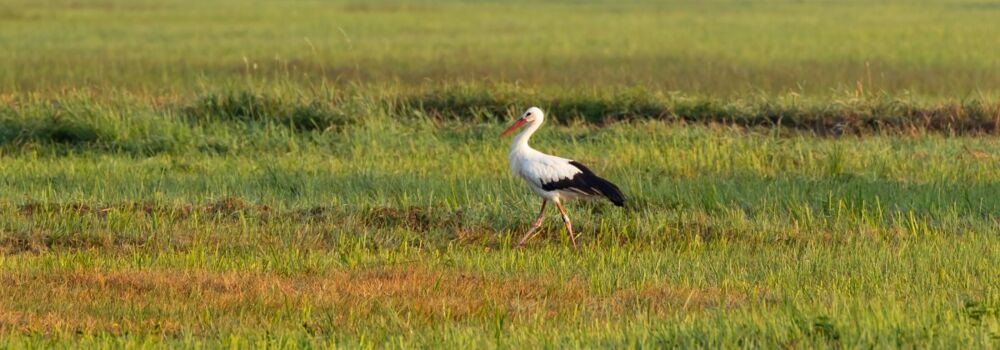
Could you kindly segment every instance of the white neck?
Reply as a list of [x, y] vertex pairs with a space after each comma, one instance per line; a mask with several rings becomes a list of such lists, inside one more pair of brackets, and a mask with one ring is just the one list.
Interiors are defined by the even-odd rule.
[[529, 149], [531, 148], [528, 144], [529, 139], [533, 134], [541, 125], [543, 121], [543, 117], [535, 117], [537, 118], [533, 121], [518, 134], [515, 137], [512, 143], [511, 148], [511, 153], [519, 149], [523, 149], [525, 148]]

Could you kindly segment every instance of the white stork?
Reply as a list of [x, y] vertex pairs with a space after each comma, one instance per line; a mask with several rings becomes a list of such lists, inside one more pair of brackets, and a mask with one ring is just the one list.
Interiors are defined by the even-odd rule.
[[514, 138], [509, 155], [510, 168], [514, 174], [525, 180], [533, 192], [542, 197], [541, 210], [534, 224], [521, 239], [517, 245], [522, 246], [535, 235], [543, 220], [545, 208], [548, 201], [554, 202], [560, 212], [574, 247], [576, 243], [571, 222], [562, 204], [566, 200], [604, 196], [617, 206], [624, 206], [625, 197], [616, 185], [598, 176], [580, 162], [546, 154], [538, 151], [529, 146], [528, 142], [533, 133], [538, 130], [544, 120], [544, 113], [538, 107], [531, 107], [511, 126], [500, 137], [506, 136], [527, 124], [528, 126]]

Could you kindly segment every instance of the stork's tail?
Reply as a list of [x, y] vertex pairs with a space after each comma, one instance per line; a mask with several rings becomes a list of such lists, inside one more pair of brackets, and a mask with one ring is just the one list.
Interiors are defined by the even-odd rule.
[[616, 206], [623, 207], [625, 202], [625, 196], [616, 185], [604, 179], [599, 177], [595, 177], [594, 185], [600, 192], [604, 196], [609, 200]]
[[615, 206], [623, 207], [625, 202], [625, 197], [618, 187], [609, 181], [594, 174], [591, 170], [581, 163], [573, 161], [569, 163], [577, 168], [582, 172], [578, 176], [573, 178], [573, 186], [588, 194], [595, 195], [599, 194], [609, 199]]

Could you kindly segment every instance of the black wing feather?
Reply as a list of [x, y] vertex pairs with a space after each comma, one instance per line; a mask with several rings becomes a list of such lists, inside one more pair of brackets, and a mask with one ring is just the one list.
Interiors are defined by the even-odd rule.
[[542, 182], [542, 188], [547, 191], [560, 190], [573, 190], [590, 195], [601, 195], [607, 198], [616, 206], [624, 206], [625, 197], [616, 185], [594, 174], [589, 168], [578, 162], [570, 160], [570, 164], [581, 170], [581, 173], [576, 174], [571, 178], [565, 178], [546, 183]]

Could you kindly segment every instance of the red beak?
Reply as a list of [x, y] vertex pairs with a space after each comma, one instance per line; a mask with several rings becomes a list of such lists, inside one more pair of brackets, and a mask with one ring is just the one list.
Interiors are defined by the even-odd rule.
[[512, 133], [516, 130], [522, 126], [527, 123], [527, 120], [523, 118], [520, 118], [500, 135], [501, 138], [505, 137]]

